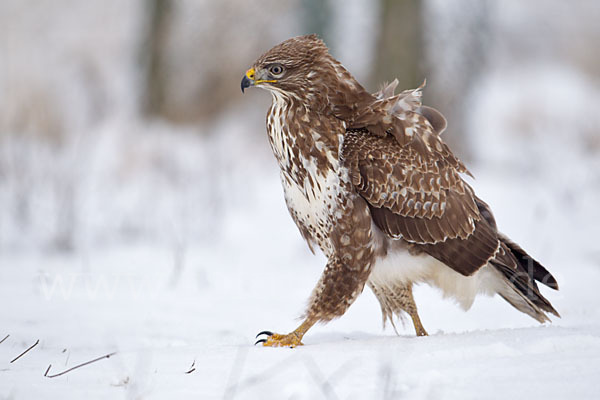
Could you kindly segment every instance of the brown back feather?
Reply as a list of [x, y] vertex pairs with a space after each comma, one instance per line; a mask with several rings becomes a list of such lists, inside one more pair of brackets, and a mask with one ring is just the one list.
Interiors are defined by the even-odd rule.
[[352, 182], [360, 195], [368, 201], [374, 223], [385, 233], [393, 238], [400, 238], [429, 254], [463, 275], [471, 275], [493, 258], [499, 243], [495, 228], [482, 218], [473, 190], [461, 179], [459, 168], [452, 158], [441, 152], [433, 152], [417, 131], [413, 140], [402, 146], [390, 135], [378, 137], [365, 129], [348, 131], [342, 150], [342, 160], [349, 170]]

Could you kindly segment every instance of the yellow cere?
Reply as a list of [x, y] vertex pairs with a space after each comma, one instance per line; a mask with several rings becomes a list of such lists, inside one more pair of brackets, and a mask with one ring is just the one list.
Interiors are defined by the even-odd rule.
[[264, 83], [274, 83], [278, 81], [276, 80], [254, 80], [255, 78], [255, 72], [254, 68], [249, 68], [251, 69], [247, 70], [245, 74], [247, 78], [253, 81], [255, 83], [253, 84]]

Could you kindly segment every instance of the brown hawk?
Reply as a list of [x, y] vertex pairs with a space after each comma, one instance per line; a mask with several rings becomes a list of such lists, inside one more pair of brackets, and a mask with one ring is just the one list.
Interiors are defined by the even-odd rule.
[[265, 331], [266, 337], [256, 342], [268, 346], [297, 346], [310, 326], [341, 316], [368, 284], [380, 303], [384, 322], [407, 313], [412, 319], [417, 335], [427, 335], [420, 321], [412, 293], [412, 284], [423, 282], [439, 288], [447, 295], [455, 298], [467, 310], [477, 294], [498, 294], [514, 307], [541, 322], [549, 321], [546, 312], [560, 316], [539, 290], [536, 281], [558, 290], [557, 282], [548, 271], [515, 243], [498, 231], [490, 208], [460, 176], [470, 172], [440, 138], [447, 121], [436, 109], [421, 105], [421, 87], [394, 94], [397, 80], [373, 94], [367, 92], [341, 64], [329, 54], [327, 47], [315, 34], [288, 39], [262, 55], [246, 73], [241, 83], [241, 90], [253, 86], [269, 89], [273, 99], [266, 121], [269, 141], [280, 168], [286, 203], [292, 218], [311, 249], [318, 246], [328, 259], [325, 269], [310, 298], [303, 323], [287, 336]]

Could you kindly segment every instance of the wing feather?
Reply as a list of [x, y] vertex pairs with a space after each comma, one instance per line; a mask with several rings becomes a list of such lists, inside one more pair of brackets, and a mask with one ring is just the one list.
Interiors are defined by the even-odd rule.
[[495, 230], [480, 214], [476, 197], [470, 187], [460, 177], [461, 170], [452, 160], [427, 145], [417, 133], [415, 138], [402, 146], [393, 135], [376, 136], [366, 129], [350, 129], [344, 139], [341, 158], [349, 173], [356, 190], [368, 202], [374, 223], [385, 233], [394, 239], [402, 239], [418, 247], [462, 274], [471, 275], [491, 259], [497, 250], [499, 241]]
[[396, 80], [375, 94], [373, 103], [357, 111], [347, 122], [347, 132], [342, 145], [341, 159], [357, 191], [368, 203], [374, 223], [386, 234], [395, 239], [402, 239], [420, 248], [462, 274], [470, 275], [486, 264], [495, 256], [500, 242], [492, 215], [462, 178], [461, 174], [470, 174], [466, 167], [452, 153], [440, 137], [446, 126], [446, 119], [437, 110], [421, 105], [421, 87], [394, 95], [394, 90], [397, 85]]

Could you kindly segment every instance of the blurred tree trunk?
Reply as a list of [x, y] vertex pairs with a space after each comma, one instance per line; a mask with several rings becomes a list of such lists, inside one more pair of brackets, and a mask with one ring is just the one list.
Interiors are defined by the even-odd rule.
[[143, 113], [149, 115], [160, 115], [163, 111], [167, 81], [164, 66], [164, 60], [170, 21], [170, 12], [172, 7], [171, 0], [149, 0], [148, 5], [145, 40], [142, 47], [142, 63], [146, 72], [145, 81], [143, 84], [142, 99], [142, 105]]
[[329, 38], [329, 29], [331, 25], [332, 13], [332, 7], [329, 0], [301, 0], [300, 4], [303, 11], [303, 24], [305, 28], [305, 32], [308, 34], [315, 33], [327, 43]]
[[425, 44], [424, 63], [428, 80], [424, 96], [425, 103], [440, 110], [448, 119], [448, 129], [443, 135], [444, 140], [459, 158], [468, 161], [473, 159], [472, 150], [470, 146], [468, 127], [471, 95], [485, 66], [490, 45], [490, 0], [457, 0], [450, 6], [441, 7], [431, 2], [425, 2], [428, 6], [424, 11], [425, 21], [424, 28]]
[[175, 124], [194, 125], [215, 121], [228, 106], [241, 97], [239, 82], [248, 64], [264, 51], [265, 44], [280, 33], [271, 22], [290, 11], [290, 4], [276, 0], [263, 0], [259, 6], [251, 2], [240, 2], [236, 0], [202, 1], [192, 0], [149, 0], [143, 5], [146, 15], [144, 38], [141, 45], [143, 77], [141, 81], [140, 108], [144, 114], [159, 117]]
[[390, 82], [396, 77], [399, 81], [398, 90], [417, 88], [427, 77], [427, 86], [424, 91], [424, 104], [437, 108], [448, 120], [448, 127], [443, 136], [444, 140], [460, 158], [467, 160], [471, 157], [467, 133], [467, 104], [471, 90], [484, 64], [488, 22], [488, 2], [481, 0], [459, 0], [460, 7], [452, 7], [451, 12], [445, 11], [437, 4], [423, 0], [380, 0], [380, 28], [376, 56], [372, 78], [372, 89], [378, 88], [383, 82]]
[[422, 55], [422, 9], [421, 0], [381, 0], [380, 7], [380, 30], [377, 45], [376, 57], [372, 79], [373, 88], [378, 87], [384, 82], [389, 82], [397, 78], [399, 82], [399, 89], [415, 88], [423, 81], [424, 77], [421, 65]]

